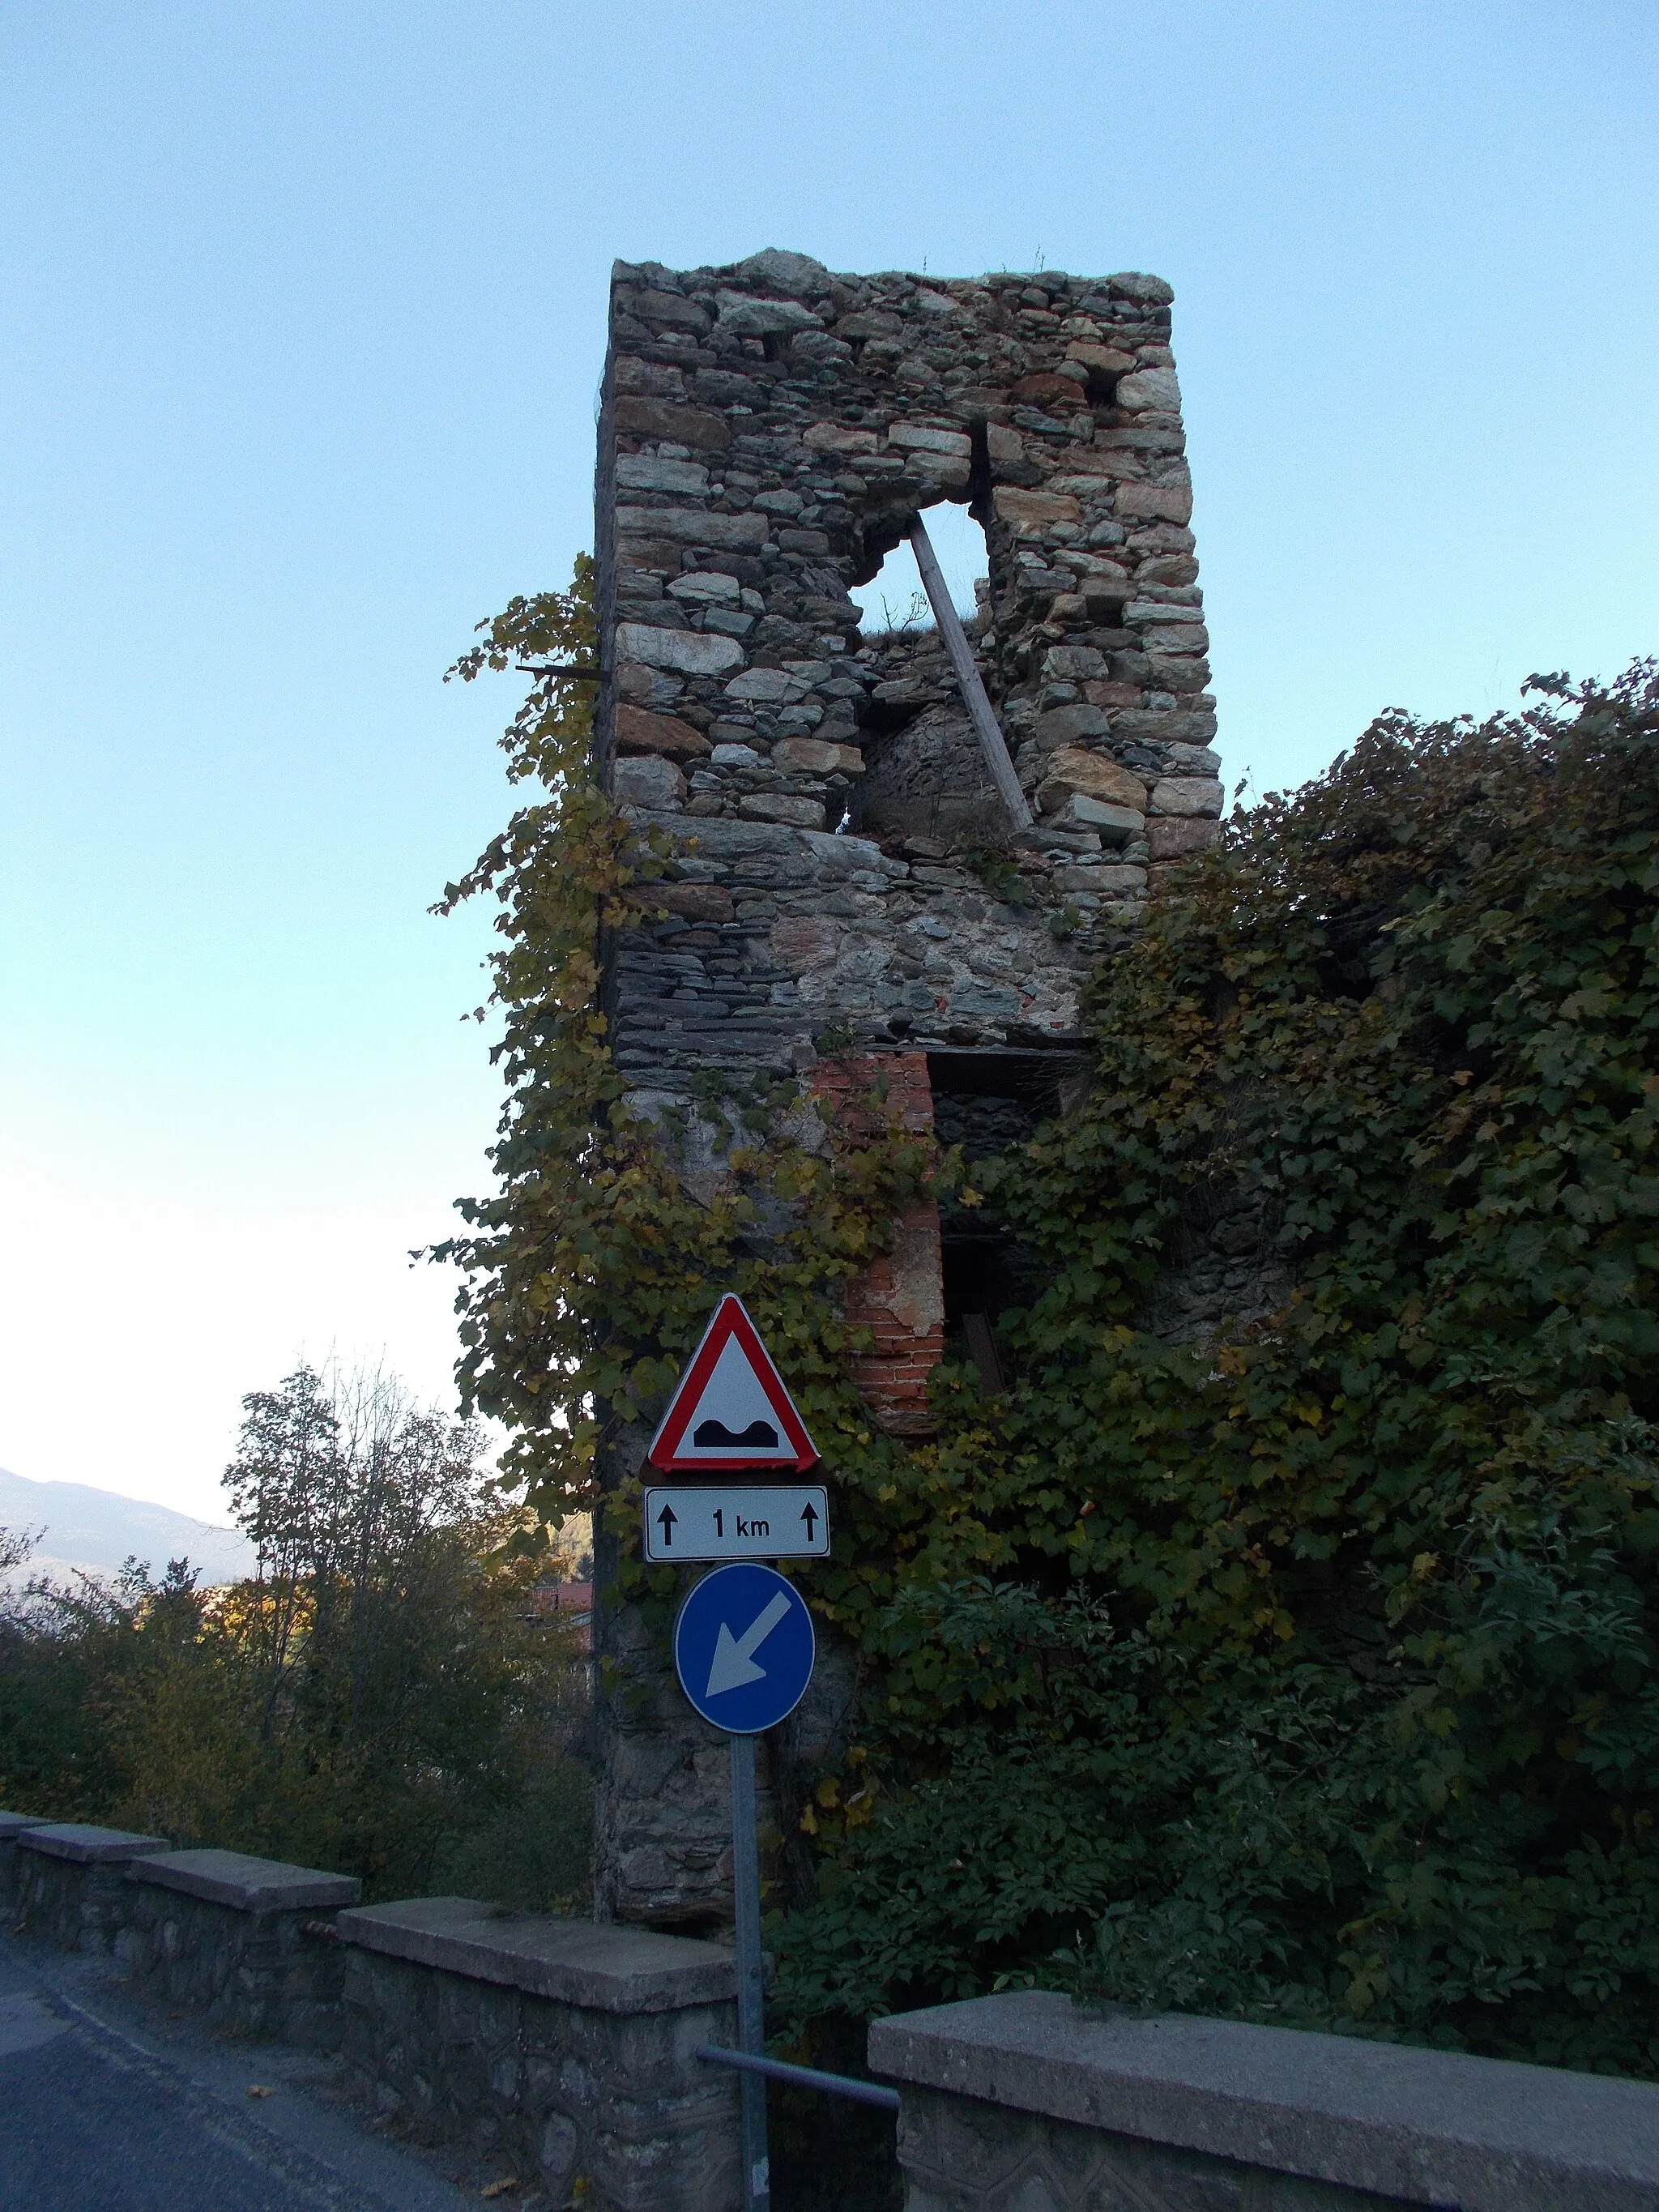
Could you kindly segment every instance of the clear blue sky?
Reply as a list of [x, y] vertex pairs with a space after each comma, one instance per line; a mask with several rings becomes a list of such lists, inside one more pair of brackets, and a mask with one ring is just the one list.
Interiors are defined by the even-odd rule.
[[481, 1184], [497, 1092], [474, 1026], [483, 929], [424, 912], [507, 806], [491, 740], [509, 700], [439, 682], [473, 624], [516, 591], [562, 581], [590, 534], [592, 416], [611, 257], [714, 263], [777, 244], [847, 268], [1152, 270], [1172, 281], [1225, 759], [1263, 789], [1314, 774], [1382, 707], [1490, 711], [1536, 666], [1608, 672], [1659, 641], [1654, 562], [1659, 17], [1650, 4], [447, 4], [12, 0], [0, 21], [0, 719], [5, 746], [1, 1114], [6, 1309], [0, 1319], [0, 1464], [213, 1511], [242, 1391], [271, 1382], [301, 1352], [378, 1354], [437, 1395], [453, 1353], [448, 1285], [404, 1255], [447, 1228], [451, 1198]]

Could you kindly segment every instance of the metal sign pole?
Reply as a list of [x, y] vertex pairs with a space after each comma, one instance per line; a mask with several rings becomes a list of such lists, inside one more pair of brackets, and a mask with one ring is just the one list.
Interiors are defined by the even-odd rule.
[[[682, 1600], [672, 1629], [673, 1664], [682, 1689], [696, 1713], [727, 1736], [732, 1808], [733, 1909], [736, 1955], [739, 2075], [743, 2212], [770, 2212], [764, 2047], [763, 1964], [756, 1797], [755, 1738], [793, 1713], [810, 1686], [817, 1652], [811, 1612], [799, 1589], [775, 1567], [751, 1559], [720, 1564], [693, 1583]], [[793, 1424], [805, 1449], [802, 1467], [817, 1456], [761, 1344], [734, 1298], [726, 1298], [719, 1311], [734, 1308], [753, 1341], [748, 1349], [751, 1375], [763, 1362], [776, 1384], [765, 1403], [785, 1428]], [[827, 1515], [826, 1494], [791, 1489], [787, 1502], [806, 1522], [809, 1540]], [[734, 1498], [730, 1510], [746, 1522], [745, 1540], [769, 1537], [773, 1512]], [[689, 1492], [683, 1509], [665, 1503], [665, 1547], [676, 1529], [687, 1534], [696, 1515]], [[725, 1506], [706, 1506], [718, 1542]], [[735, 1420], [746, 1414], [735, 1393], [728, 1410]], [[706, 1399], [719, 1374], [701, 1388]]]
[[[764, 2055], [763, 1970], [757, 1826], [754, 1735], [729, 1735], [732, 1843], [732, 1863], [737, 1962], [737, 2003], [739, 2051], [755, 2057]], [[739, 2075], [744, 2212], [770, 2212], [765, 2078], [744, 2070]]]

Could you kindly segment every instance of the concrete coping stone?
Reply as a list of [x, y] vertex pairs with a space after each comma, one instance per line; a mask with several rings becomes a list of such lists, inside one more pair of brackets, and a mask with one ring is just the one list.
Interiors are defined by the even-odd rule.
[[511, 1911], [471, 1899], [446, 1896], [364, 1907], [342, 1912], [336, 1923], [342, 1940], [377, 1952], [588, 2009], [622, 2014], [668, 2011], [731, 1999], [737, 1985], [732, 1954], [709, 1942], [625, 1925]]
[[99, 1826], [63, 1823], [33, 1826], [17, 1832], [17, 1847], [84, 1865], [125, 1863], [141, 1855], [164, 1853], [170, 1848], [164, 1838], [132, 1833]]
[[44, 1818], [0, 1810], [0, 1842], [14, 1837], [24, 1831], [49, 1825]]
[[1419, 2203], [1460, 2206], [1468, 2212], [1647, 2212], [1659, 2199], [1659, 2087], [1580, 2073], [1309, 2032], [1180, 2015], [1111, 2018], [1087, 2014], [1059, 1993], [1021, 1991], [892, 2016], [872, 2025], [867, 2049], [872, 2070], [898, 2080], [1135, 2137]]
[[206, 1848], [169, 1851], [158, 1856], [135, 1857], [127, 1872], [129, 1882], [164, 1887], [201, 1899], [246, 1911], [327, 1910], [356, 1904], [362, 1896], [362, 1881], [342, 1875], [274, 1862], [228, 1850]]

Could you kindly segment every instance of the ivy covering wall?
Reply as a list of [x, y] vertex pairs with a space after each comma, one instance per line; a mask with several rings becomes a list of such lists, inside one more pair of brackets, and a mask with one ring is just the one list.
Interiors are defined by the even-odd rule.
[[[509, 1465], [548, 1516], [588, 1505], [605, 1425], [649, 1416], [725, 1288], [748, 1300], [819, 1441], [837, 1497], [836, 1558], [802, 1577], [816, 1605], [857, 1641], [866, 1668], [858, 1736], [798, 1815], [815, 1859], [811, 1893], [776, 1915], [781, 2002], [803, 2033], [816, 2021], [1036, 1979], [1098, 1997], [1449, 2042], [1479, 2051], [1659, 2075], [1659, 1609], [1656, 1606], [1659, 1054], [1659, 682], [1647, 663], [1609, 691], [1542, 682], [1525, 720], [1428, 726], [1384, 717], [1313, 786], [1260, 805], [1174, 882], [1091, 991], [1091, 1087], [1065, 1118], [972, 1174], [868, 1101], [860, 1136], [814, 1126], [787, 1087], [731, 1100], [740, 1137], [726, 1182], [703, 1204], [675, 1178], [675, 1128], [635, 1118], [608, 1059], [599, 994], [602, 933], [638, 924], [669, 857], [635, 848], [587, 775], [586, 688], [558, 671], [592, 651], [583, 575], [573, 593], [515, 603], [460, 672], [511, 664], [538, 672], [508, 740], [512, 774], [535, 794], [454, 897], [499, 896], [507, 1107], [489, 1196], [447, 1251], [465, 1267], [465, 1387], [514, 1431]], [[1009, 1389], [990, 1401], [966, 1360], [939, 1370], [935, 1437], [902, 1443], [875, 1431], [847, 1376], [839, 1291], [927, 1188], [990, 1209], [1023, 1248], [1029, 1303], [998, 1322]], [[1247, 1328], [1181, 1330], [1182, 1277], [1219, 1239], [1258, 1316]], [[674, 1578], [627, 1559], [624, 1584], [667, 1618]], [[625, 1491], [609, 1505], [625, 1540], [634, 1518]]]

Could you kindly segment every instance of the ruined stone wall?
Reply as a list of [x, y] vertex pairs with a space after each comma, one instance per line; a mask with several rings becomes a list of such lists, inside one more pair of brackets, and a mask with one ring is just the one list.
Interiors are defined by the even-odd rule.
[[[601, 754], [618, 799], [689, 839], [673, 921], [617, 952], [613, 979], [617, 1062], [645, 1077], [708, 1064], [810, 1065], [819, 1033], [847, 1028], [862, 1048], [1031, 1044], [1069, 1031], [1091, 924], [1131, 921], [1161, 865], [1207, 842], [1221, 801], [1170, 325], [1169, 288], [1155, 277], [999, 276], [969, 282], [834, 276], [803, 256], [769, 252], [729, 269], [676, 273], [651, 264], [616, 269], [597, 479], [602, 635]], [[916, 513], [946, 499], [968, 501], [988, 532], [991, 586], [975, 641], [986, 684], [1038, 813], [1038, 829], [1017, 839], [965, 733], [960, 703], [933, 635], [863, 642], [848, 587], [871, 579]], [[931, 720], [935, 754], [957, 739], [948, 805], [920, 820], [902, 804]], [[1054, 935], [1048, 917], [1070, 908], [1082, 939]], [[860, 821], [866, 769], [880, 791], [867, 828]], [[982, 855], [1000, 848], [1012, 866], [988, 870]]]
[[[692, 1126], [684, 1174], [693, 1190], [720, 1174], [725, 1132], [698, 1101], [709, 1076], [787, 1078], [837, 1098], [876, 1055], [915, 1127], [927, 1126], [951, 1066], [968, 1097], [1026, 1100], [1043, 1087], [1032, 1066], [1076, 1051], [1080, 981], [1127, 939], [1165, 867], [1211, 840], [1222, 800], [1167, 286], [1155, 276], [836, 275], [801, 255], [769, 251], [720, 270], [617, 264], [599, 423], [596, 527], [600, 623], [599, 764], [617, 799], [675, 841], [660, 924], [621, 936], [606, 962], [612, 1048], [639, 1109]], [[727, 1910], [720, 1740], [687, 1712], [641, 1623], [600, 1603], [601, 1905], [617, 1916], [691, 1925]], [[990, 577], [969, 635], [1036, 823], [1018, 830], [998, 796], [938, 636], [930, 627], [864, 636], [849, 589], [872, 578], [917, 514], [945, 500], [967, 503], [987, 532]], [[883, 1425], [904, 1434], [926, 1427], [926, 1381], [945, 1344], [951, 1263], [929, 1208], [848, 1301], [875, 1340], [855, 1378]], [[613, 1441], [611, 1479], [638, 1470], [643, 1433]], [[959, 1261], [964, 1280], [990, 1281], [999, 1262], [990, 1249]]]

